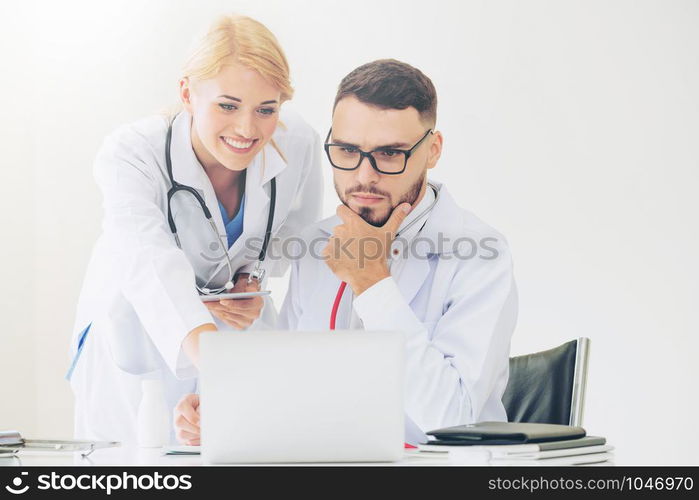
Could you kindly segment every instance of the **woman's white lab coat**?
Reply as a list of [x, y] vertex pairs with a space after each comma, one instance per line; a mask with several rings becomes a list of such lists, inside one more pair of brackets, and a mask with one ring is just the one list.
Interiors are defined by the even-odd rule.
[[[136, 438], [136, 419], [143, 378], [158, 378], [163, 381], [168, 408], [173, 408], [182, 395], [196, 390], [196, 370], [182, 351], [181, 342], [190, 331], [201, 324], [214, 322], [223, 327], [200, 301], [195, 285], [195, 275], [221, 287], [230, 277], [220, 246], [193, 195], [180, 192], [173, 197], [172, 210], [183, 249], [177, 247], [167, 222], [167, 193], [170, 187], [165, 164], [166, 116], [154, 116], [120, 128], [106, 139], [96, 159], [94, 173], [104, 198], [104, 229], [92, 253], [79, 301], [70, 352], [75, 359], [82, 331], [91, 324], [70, 380], [75, 396], [75, 437], [133, 442]], [[284, 261], [279, 259], [281, 241], [319, 218], [322, 187], [319, 137], [298, 115], [284, 109], [273, 139], [284, 157], [269, 143], [254, 159], [246, 173], [243, 233], [229, 250], [234, 272], [250, 271], [257, 258], [268, 219], [270, 180], [276, 176], [277, 191], [272, 242], [263, 268], [274, 275], [283, 271]], [[199, 190], [210, 210], [224, 243], [226, 234], [214, 189], [192, 150], [190, 134], [191, 116], [182, 111], [173, 122], [171, 153], [174, 180]], [[259, 324], [275, 325], [276, 313], [271, 300], [266, 299]]]

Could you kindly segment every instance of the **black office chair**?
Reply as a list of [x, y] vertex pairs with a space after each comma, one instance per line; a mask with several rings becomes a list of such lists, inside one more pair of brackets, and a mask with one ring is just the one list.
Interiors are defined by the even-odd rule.
[[502, 399], [510, 422], [527, 422], [560, 424], [576, 426], [582, 426], [583, 411], [587, 374], [590, 339], [582, 337], [550, 350], [509, 358], [509, 380]]

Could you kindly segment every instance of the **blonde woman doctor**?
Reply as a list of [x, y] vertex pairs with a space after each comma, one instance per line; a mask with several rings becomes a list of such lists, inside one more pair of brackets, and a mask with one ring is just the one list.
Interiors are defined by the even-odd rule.
[[[277, 322], [274, 306], [268, 298], [203, 302], [200, 295], [231, 291], [257, 291], [264, 283], [263, 272], [277, 273], [283, 270], [278, 250], [283, 239], [320, 218], [320, 142], [316, 133], [296, 115], [280, 109], [292, 95], [287, 61], [275, 37], [260, 23], [240, 15], [221, 17], [204, 37], [185, 66], [179, 89], [183, 110], [173, 117], [153, 116], [123, 127], [107, 137], [95, 161], [95, 176], [104, 198], [103, 231], [94, 249], [81, 292], [71, 346], [72, 362], [68, 375], [75, 395], [75, 437], [132, 442], [137, 440], [137, 415], [144, 379], [162, 380], [166, 403], [171, 410], [182, 395], [196, 391], [199, 333], [221, 329], [244, 329]], [[266, 256], [259, 255], [266, 234], [270, 239]]]

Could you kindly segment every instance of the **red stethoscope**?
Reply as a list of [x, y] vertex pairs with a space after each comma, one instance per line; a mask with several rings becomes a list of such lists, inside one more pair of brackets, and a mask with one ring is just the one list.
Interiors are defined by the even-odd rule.
[[341, 282], [335, 298], [331, 313], [330, 322], [330, 329], [335, 331], [336, 320], [338, 309], [347, 284], [346, 282]]

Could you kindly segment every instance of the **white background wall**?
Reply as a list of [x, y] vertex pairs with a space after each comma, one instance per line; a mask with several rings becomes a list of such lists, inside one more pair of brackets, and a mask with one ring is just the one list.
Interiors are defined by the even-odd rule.
[[[91, 163], [103, 137], [118, 125], [158, 111], [176, 102], [177, 74], [194, 36], [204, 31], [216, 13], [237, 11], [260, 19], [278, 36], [291, 62], [297, 94], [292, 103], [322, 135], [328, 128], [333, 94], [341, 77], [360, 63], [393, 56], [417, 66], [433, 79], [440, 96], [438, 126], [446, 137], [444, 156], [433, 177], [446, 182], [459, 201], [506, 234], [513, 249], [520, 292], [520, 317], [513, 343], [513, 354], [545, 349], [584, 334], [593, 339], [585, 426], [589, 433], [605, 435], [617, 448], [618, 463], [698, 463], [696, 431], [699, 327], [694, 307], [699, 296], [699, 237], [697, 189], [699, 178], [699, 2], [695, 1], [334, 1], [65, 1], [57, 2], [4, 2], [0, 4], [0, 44], [2, 48], [0, 138], [2, 243], [1, 247], [0, 429], [16, 428], [30, 436], [70, 436], [72, 423], [72, 394], [63, 378], [76, 298], [101, 218], [100, 196], [91, 177]], [[328, 215], [335, 207], [327, 164], [325, 207]], [[275, 282], [275, 297], [283, 297], [285, 282]]]

